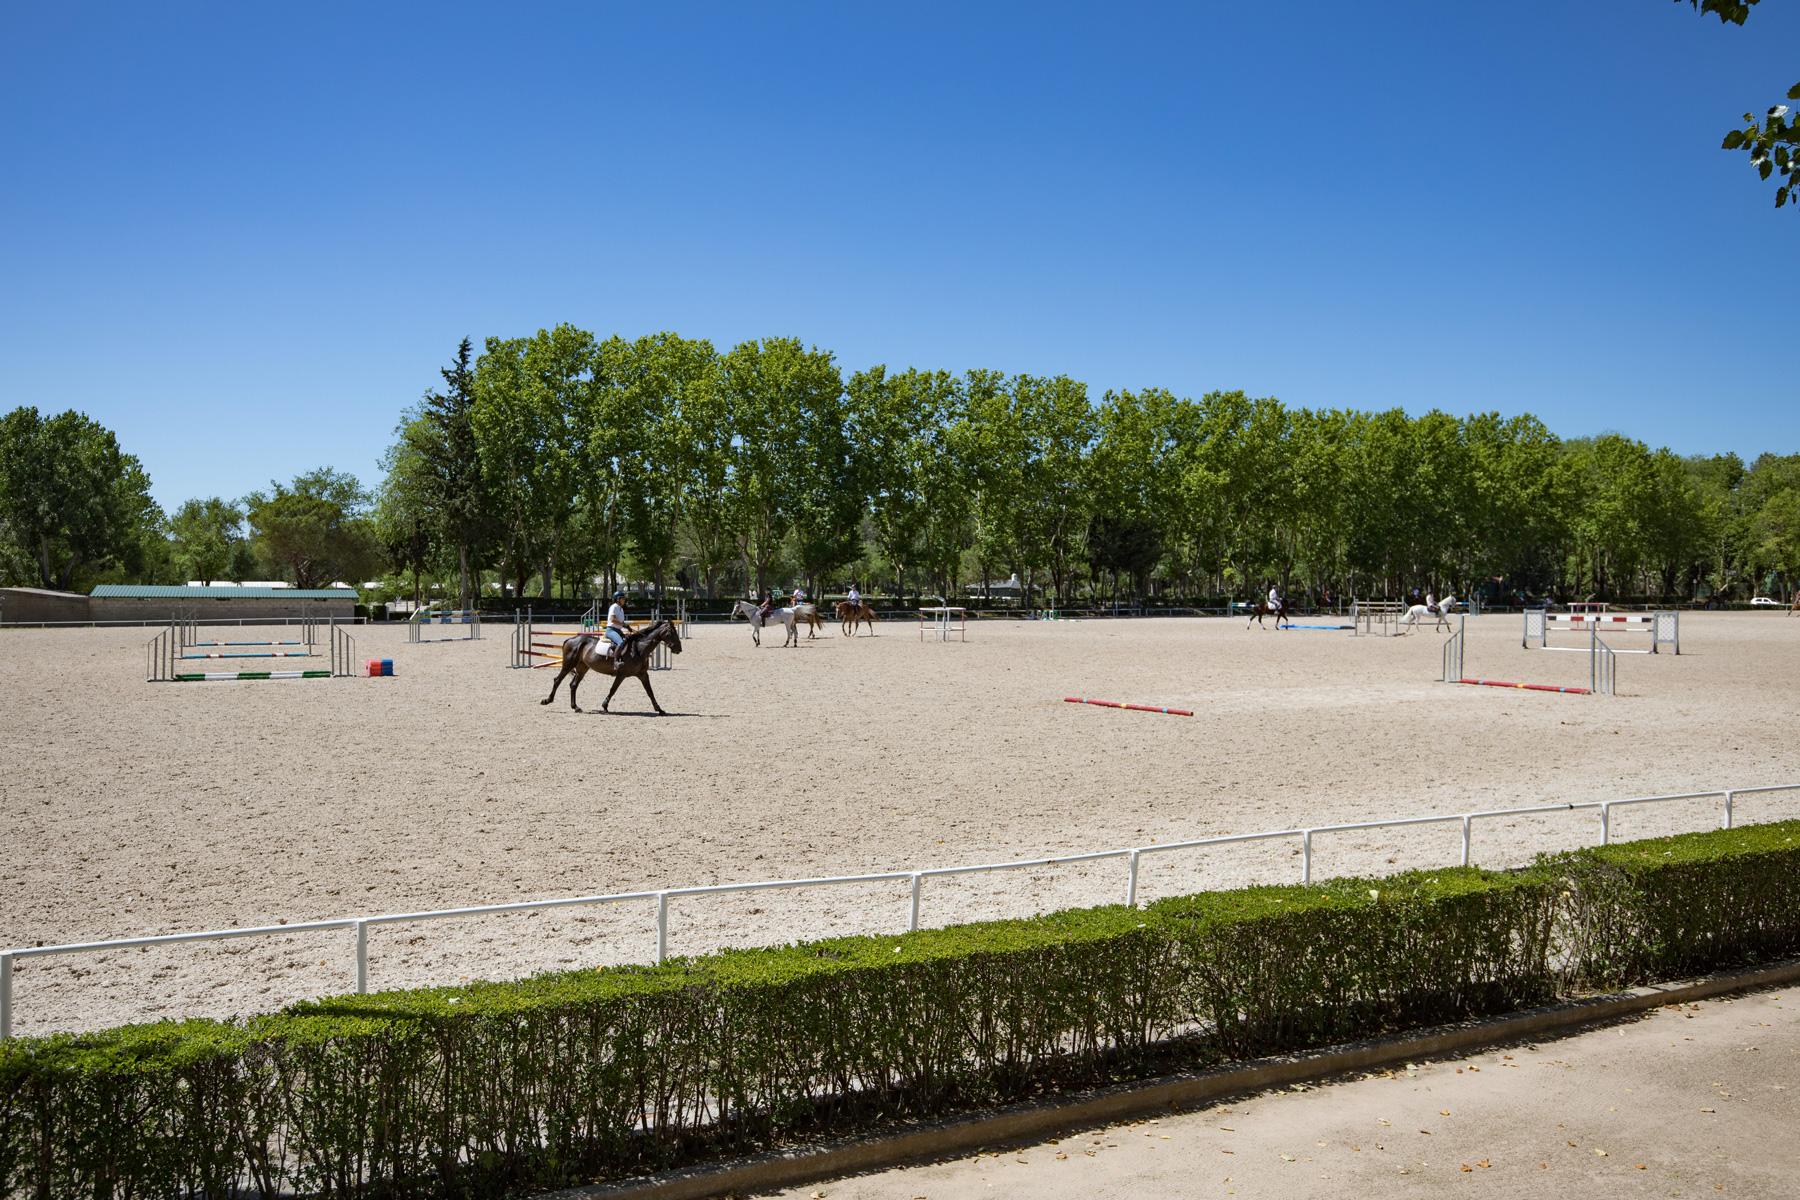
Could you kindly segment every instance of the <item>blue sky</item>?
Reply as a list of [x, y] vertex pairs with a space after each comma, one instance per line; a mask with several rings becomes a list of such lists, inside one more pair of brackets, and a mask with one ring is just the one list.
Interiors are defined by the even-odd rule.
[[373, 479], [401, 409], [432, 384], [460, 336], [515, 335], [561, 321], [628, 336], [668, 328], [726, 346], [751, 336], [794, 335], [835, 352], [846, 371], [877, 363], [1072, 374], [1092, 388], [1242, 389], [1302, 406], [1536, 412], [1567, 437], [1613, 429], [1684, 453], [1800, 451], [1800, 382], [1791, 365], [1800, 214], [1772, 210], [1772, 188], [1717, 143], [1741, 112], [1775, 103], [1800, 76], [1800, 5], [1769, 2], [1740, 30], [1660, 0], [1602, 0], [1576, 5], [741, 5], [11, 5], [0, 33], [0, 407], [79, 408], [114, 429], [151, 472], [159, 501], [241, 493], [321, 464]]

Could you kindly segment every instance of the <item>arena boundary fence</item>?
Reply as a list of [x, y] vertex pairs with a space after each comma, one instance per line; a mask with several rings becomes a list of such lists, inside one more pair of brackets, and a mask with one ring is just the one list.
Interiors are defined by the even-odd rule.
[[1721, 829], [1735, 828], [1737, 802], [1741, 797], [1800, 791], [1800, 782], [1589, 801], [1583, 801], [1295, 827], [1065, 855], [947, 867], [681, 887], [344, 918], [0, 950], [0, 1040], [11, 1038], [15, 963], [37, 957], [113, 952], [122, 949], [347, 929], [354, 935], [356, 993], [369, 991], [368, 930], [385, 925], [632, 902], [654, 902], [654, 962], [661, 965], [669, 956], [670, 905], [674, 899], [761, 891], [803, 889], [890, 882], [907, 884], [907, 929], [921, 929], [922, 890], [926, 880], [1119, 860], [1125, 864], [1124, 904], [1137, 907], [1142, 860], [1152, 855], [1238, 844], [1290, 840], [1299, 843], [1302, 885], [1314, 882], [1314, 839], [1325, 834], [1452, 824], [1460, 826], [1460, 865], [1471, 866], [1476, 821], [1587, 811], [1597, 813], [1599, 844], [1610, 844], [1613, 810], [1638, 805], [1719, 800]]
[[[414, 613], [408, 620], [408, 644], [429, 644], [443, 642], [481, 640], [481, 617], [478, 609], [443, 610], [427, 607]], [[419, 633], [423, 626], [434, 625], [461, 625], [467, 627], [467, 633], [460, 637], [422, 638]]]
[[1680, 655], [1679, 612], [1675, 610], [1659, 610], [1649, 613], [1626, 614], [1597, 610], [1555, 614], [1543, 609], [1526, 609], [1523, 614], [1523, 630], [1522, 645], [1528, 648], [1579, 652], [1586, 647], [1548, 645], [1549, 634], [1558, 629], [1591, 630], [1604, 629], [1611, 633], [1650, 634], [1651, 642], [1649, 649], [1615, 649], [1613, 653], [1655, 654], [1668, 645], [1674, 654]]

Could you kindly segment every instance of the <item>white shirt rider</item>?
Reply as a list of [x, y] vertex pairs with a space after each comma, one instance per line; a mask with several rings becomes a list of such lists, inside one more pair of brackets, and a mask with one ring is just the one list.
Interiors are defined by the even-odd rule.
[[609, 637], [609, 641], [615, 651], [620, 646], [623, 637], [631, 632], [627, 621], [624, 608], [620, 598], [616, 596], [607, 611], [606, 628], [610, 631], [616, 630], [619, 636], [615, 638]]
[[1281, 607], [1278, 587], [1272, 586], [1269, 591], [1268, 596], [1268, 606], [1272, 609], [1277, 609]]
[[1437, 599], [1433, 593], [1428, 590], [1425, 602], [1428, 612], [1436, 614], [1439, 610], [1439, 604]]
[[856, 585], [853, 583], [848, 587], [847, 599], [853, 605], [860, 605], [861, 601], [860, 593]]

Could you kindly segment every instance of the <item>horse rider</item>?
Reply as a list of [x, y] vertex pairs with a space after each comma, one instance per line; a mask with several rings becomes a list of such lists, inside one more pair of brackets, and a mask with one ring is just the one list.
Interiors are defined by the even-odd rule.
[[1267, 603], [1270, 611], [1274, 612], [1282, 610], [1282, 602], [1278, 585], [1272, 584], [1269, 590]]
[[803, 587], [797, 585], [793, 590], [792, 595], [792, 605], [798, 611], [806, 602], [806, 594]]
[[1425, 599], [1425, 603], [1428, 613], [1435, 615], [1441, 615], [1438, 601], [1433, 592], [1428, 589]]
[[625, 592], [619, 589], [613, 595], [602, 632], [612, 646], [611, 653], [616, 654], [631, 629], [626, 617], [624, 606]]
[[770, 588], [764, 592], [759, 608], [759, 616], [765, 621], [770, 617], [774, 609], [773, 592]]
[[861, 596], [856, 584], [853, 580], [849, 585], [847, 592], [847, 601], [854, 608], [860, 608], [861, 602]]

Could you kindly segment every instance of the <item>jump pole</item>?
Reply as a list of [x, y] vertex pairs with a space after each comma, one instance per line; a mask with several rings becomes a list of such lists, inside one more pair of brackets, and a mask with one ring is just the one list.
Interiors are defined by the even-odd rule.
[[1134, 711], [1148, 712], [1187, 717], [1193, 717], [1194, 713], [1190, 710], [1179, 709], [1163, 706], [1155, 706], [1080, 697], [1064, 697], [1064, 702], [1113, 708]]
[[1442, 652], [1443, 666], [1441, 677], [1443, 682], [1465, 685], [1495, 687], [1570, 695], [1614, 695], [1614, 672], [1612, 651], [1598, 640], [1597, 632], [1590, 632], [1590, 687], [1549, 685], [1471, 677], [1464, 674], [1467, 617], [1465, 613], [1456, 632], [1446, 642]]

